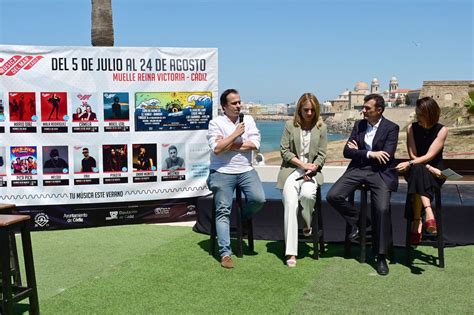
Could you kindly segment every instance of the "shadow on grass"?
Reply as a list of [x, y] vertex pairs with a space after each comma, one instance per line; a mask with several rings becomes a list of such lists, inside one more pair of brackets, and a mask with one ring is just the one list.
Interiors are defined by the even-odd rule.
[[410, 270], [412, 274], [421, 275], [425, 270], [420, 267], [420, 265], [424, 266], [431, 265], [435, 266], [439, 266], [439, 261], [437, 256], [424, 253], [416, 248], [412, 248], [411, 251], [411, 262], [410, 266], [407, 262], [406, 255], [406, 251], [404, 248], [403, 250], [405, 253], [405, 266], [410, 269]]
[[[259, 254], [255, 251], [251, 251], [248, 245], [248, 241], [244, 241], [243, 244], [243, 255], [246, 256], [254, 256]], [[203, 240], [199, 242], [198, 243], [202, 250], [208, 253], [211, 245], [211, 241], [212, 240], [208, 239], [207, 240]], [[231, 247], [233, 250], [233, 254], [235, 254], [237, 246], [237, 240], [232, 239], [231, 242]], [[215, 248], [216, 252], [213, 256], [215, 260], [220, 262], [220, 258], [218, 254], [218, 247], [216, 243]]]
[[[267, 252], [272, 254], [276, 256], [285, 265], [285, 245], [284, 241], [271, 241], [266, 244]], [[297, 258], [300, 259], [308, 257], [313, 259], [313, 247], [311, 241], [299, 241]], [[325, 257], [327, 250], [327, 243], [326, 245], [326, 252], [319, 257]]]
[[[13, 314], [29, 314], [29, 310], [30, 310], [29, 304], [24, 304], [24, 302], [20, 304], [14, 304], [13, 309]], [[1, 311], [0, 309], [0, 314], [4, 314]], [[29, 301], [28, 300], [26, 297], [27, 301]], [[29, 302], [25, 302], [27, 303]]]
[[[431, 265], [437, 265], [437, 256], [427, 254], [419, 250], [415, 249], [411, 249], [411, 257], [412, 261], [418, 262], [415, 264], [407, 264], [407, 253], [406, 248], [402, 247], [394, 247], [392, 251], [388, 254], [389, 265], [400, 264], [408, 268], [412, 274], [421, 275], [426, 270], [422, 268], [422, 266]], [[366, 263], [370, 265], [376, 271], [376, 254], [368, 247], [366, 254]], [[351, 256], [347, 257], [344, 257], [343, 246], [339, 247], [342, 249], [342, 256], [347, 259], [354, 259], [359, 261], [359, 248], [356, 244], [355, 248], [357, 249], [351, 251]], [[353, 256], [355, 252], [357, 256]]]

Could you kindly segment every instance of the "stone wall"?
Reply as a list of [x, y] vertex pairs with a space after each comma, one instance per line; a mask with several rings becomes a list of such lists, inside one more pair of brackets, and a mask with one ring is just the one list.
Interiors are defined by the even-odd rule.
[[470, 90], [474, 90], [474, 81], [424, 81], [419, 97], [422, 98], [427, 96], [431, 97], [436, 100], [440, 107], [460, 107], [464, 106], [464, 102], [468, 99], [468, 93]]
[[[332, 132], [349, 134], [353, 127], [355, 121], [358, 120], [363, 119], [363, 116], [360, 111], [354, 110], [348, 110], [341, 112], [337, 112], [334, 116], [325, 118], [325, 121], [328, 126], [329, 131]], [[398, 108], [386, 108], [383, 115], [388, 119], [399, 125], [401, 131], [413, 120], [415, 109], [411, 106], [408, 107]]]

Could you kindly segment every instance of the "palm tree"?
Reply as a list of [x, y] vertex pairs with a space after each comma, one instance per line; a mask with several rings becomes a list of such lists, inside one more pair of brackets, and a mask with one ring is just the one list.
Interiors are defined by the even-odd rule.
[[112, 15], [112, 7], [111, 0], [91, 0], [92, 7], [91, 16], [92, 23], [91, 30], [91, 42], [93, 46], [114, 46], [114, 33]]
[[474, 114], [474, 91], [470, 91], [468, 94], [469, 97], [468, 98], [465, 102], [464, 105], [466, 107], [469, 114]]

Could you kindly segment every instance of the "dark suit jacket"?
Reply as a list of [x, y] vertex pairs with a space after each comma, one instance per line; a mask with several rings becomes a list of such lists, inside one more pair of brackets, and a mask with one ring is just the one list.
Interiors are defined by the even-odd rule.
[[370, 165], [375, 172], [379, 172], [383, 180], [391, 191], [396, 191], [398, 187], [398, 175], [395, 169], [395, 153], [398, 141], [399, 127], [398, 125], [383, 117], [373, 140], [372, 151], [384, 151], [390, 154], [390, 160], [385, 164], [381, 164], [375, 159], [367, 158], [367, 151], [365, 148], [364, 138], [367, 130], [368, 124], [367, 120], [361, 120], [356, 122], [349, 138], [348, 142], [355, 139], [358, 145], [359, 149], [351, 149], [346, 145], [343, 152], [345, 158], [353, 159], [348, 166], [348, 170], [364, 167]]

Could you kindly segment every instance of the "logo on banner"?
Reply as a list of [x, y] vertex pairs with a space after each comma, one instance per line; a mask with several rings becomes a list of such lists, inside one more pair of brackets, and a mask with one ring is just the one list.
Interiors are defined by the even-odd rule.
[[158, 217], [170, 217], [170, 207], [158, 207], [154, 209], [154, 214]]
[[[37, 64], [40, 60], [44, 58], [43, 56], [26, 56], [16, 55], [13, 56], [2, 64], [0, 64], [0, 75], [12, 76], [17, 74], [20, 70], [28, 70]], [[2, 61], [4, 59], [0, 58]]]
[[188, 205], [187, 208], [187, 213], [184, 215], [191, 216], [192, 216], [197, 214], [196, 210], [196, 206], [194, 205]]
[[197, 214], [196, 207], [195, 205], [188, 205], [186, 208], [187, 212], [179, 216], [179, 218], [181, 218], [191, 216], [195, 216]]
[[37, 227], [43, 227], [47, 226], [49, 222], [49, 218], [47, 214], [43, 213], [38, 213], [34, 218], [36, 228]]
[[114, 220], [118, 219], [118, 216], [119, 212], [117, 211], [109, 211], [109, 215], [110, 216], [106, 217], [107, 222], [109, 220]]

